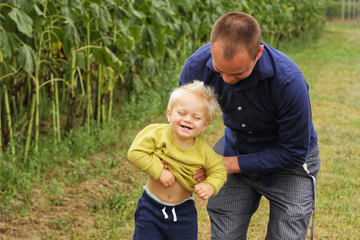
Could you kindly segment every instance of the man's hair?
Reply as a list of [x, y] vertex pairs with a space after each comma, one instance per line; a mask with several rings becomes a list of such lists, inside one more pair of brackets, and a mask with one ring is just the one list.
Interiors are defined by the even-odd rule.
[[259, 25], [255, 18], [248, 14], [241, 12], [230, 12], [220, 17], [215, 23], [212, 30], [210, 40], [211, 44], [217, 42], [221, 42], [223, 50], [223, 58], [230, 60], [241, 50], [245, 48], [248, 52], [250, 56], [256, 58], [259, 48], [261, 41], [261, 30]]
[[214, 89], [209, 86], [207, 86], [202, 82], [198, 80], [194, 80], [194, 81], [181, 86], [174, 89], [171, 94], [169, 100], [167, 109], [172, 110], [173, 107], [176, 101], [183, 97], [187, 94], [193, 94], [198, 96], [202, 98], [207, 109], [208, 121], [211, 122], [214, 118], [216, 113], [218, 101], [217, 103], [217, 97], [214, 91]]

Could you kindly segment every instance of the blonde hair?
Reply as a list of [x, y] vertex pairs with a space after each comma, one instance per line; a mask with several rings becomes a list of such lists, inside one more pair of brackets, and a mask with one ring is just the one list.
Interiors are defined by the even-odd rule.
[[221, 42], [223, 49], [223, 58], [230, 60], [241, 50], [245, 48], [248, 52], [250, 56], [256, 58], [259, 48], [261, 41], [261, 30], [259, 25], [256, 19], [250, 15], [242, 12], [230, 12], [220, 17], [215, 23], [212, 29], [211, 34], [210, 41], [212, 45], [216, 42]]
[[182, 97], [186, 94], [193, 94], [201, 97], [204, 101], [205, 105], [207, 109], [208, 117], [208, 121], [211, 122], [214, 118], [216, 113], [218, 101], [217, 103], [217, 97], [214, 91], [214, 89], [209, 86], [206, 86], [203, 82], [198, 80], [194, 80], [194, 81], [181, 86], [174, 89], [171, 94], [169, 100], [167, 109], [172, 110], [173, 107], [176, 101]]

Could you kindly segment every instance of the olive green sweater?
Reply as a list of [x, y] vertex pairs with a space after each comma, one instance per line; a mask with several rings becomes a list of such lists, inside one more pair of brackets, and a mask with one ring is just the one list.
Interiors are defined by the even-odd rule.
[[210, 184], [214, 189], [216, 195], [225, 182], [227, 177], [227, 172], [222, 162], [222, 157], [214, 152], [207, 142], [199, 136], [196, 137], [193, 146], [185, 149], [180, 147], [175, 141], [172, 136], [172, 132], [170, 124], [151, 124], [138, 133], [133, 142], [128, 152], [128, 158], [130, 162], [156, 180], [158, 180], [164, 167], [159, 158], [165, 160], [168, 164], [169, 170], [173, 173], [177, 181], [188, 191], [193, 192], [195, 186], [198, 182], [192, 177], [198, 169], [202, 168], [206, 169], [207, 178], [203, 182]]

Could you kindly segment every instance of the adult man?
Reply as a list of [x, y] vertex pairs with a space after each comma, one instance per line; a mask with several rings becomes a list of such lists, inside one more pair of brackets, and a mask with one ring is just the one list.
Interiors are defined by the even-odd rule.
[[[208, 211], [211, 221], [212, 239], [230, 240], [245, 239], [251, 217], [258, 207], [262, 195], [270, 201], [270, 214], [266, 239], [305, 239], [309, 222], [315, 203], [316, 176], [320, 167], [319, 151], [317, 145], [317, 136], [313, 126], [308, 86], [301, 71], [291, 59], [282, 53], [261, 42], [261, 33], [259, 25], [252, 16], [239, 12], [230, 12], [217, 19], [211, 33], [210, 43], [199, 48], [185, 63], [180, 79], [180, 85], [198, 79], [215, 88], [223, 115], [225, 130], [224, 136], [214, 148], [218, 153], [223, 155], [223, 162], [228, 172], [228, 180], [217, 196], [210, 198], [208, 204]], [[194, 177], [200, 180], [205, 179], [204, 171], [199, 171]]]

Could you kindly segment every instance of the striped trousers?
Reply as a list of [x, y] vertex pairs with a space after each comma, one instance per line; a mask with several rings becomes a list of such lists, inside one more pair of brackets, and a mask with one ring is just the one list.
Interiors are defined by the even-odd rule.
[[[301, 240], [305, 239], [310, 219], [315, 207], [316, 177], [320, 167], [319, 149], [316, 147], [307, 153], [306, 166], [301, 166], [295, 169], [287, 171], [280, 171], [276, 173], [274, 182], [270, 187], [266, 187], [255, 174], [250, 175], [228, 174], [228, 180], [217, 195], [209, 199], [207, 208], [211, 223], [212, 240], [234, 240], [247, 239], [247, 231], [252, 216], [256, 211], [259, 206], [260, 200], [263, 196], [270, 201], [270, 211], [267, 229], [266, 240], [284, 239], [285, 240]], [[220, 140], [213, 149], [219, 154], [223, 154], [223, 148]]]

